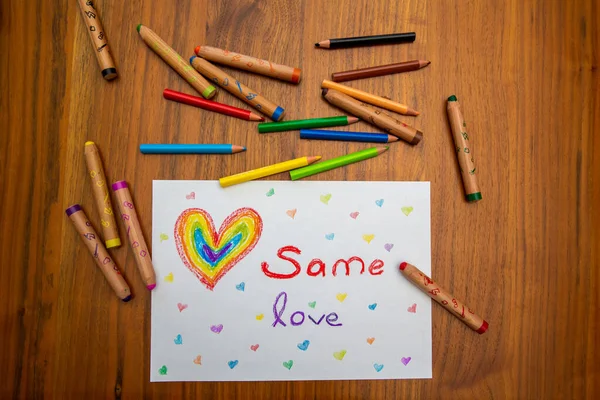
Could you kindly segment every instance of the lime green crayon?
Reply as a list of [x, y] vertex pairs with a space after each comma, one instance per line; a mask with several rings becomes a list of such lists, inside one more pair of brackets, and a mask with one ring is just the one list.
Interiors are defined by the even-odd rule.
[[317, 128], [339, 126], [348, 125], [357, 122], [359, 119], [355, 117], [341, 116], [337, 116], [333, 117], [329, 117], [309, 119], [284, 121], [285, 122], [280, 122], [258, 123], [258, 129], [259, 133], [264, 133], [285, 131], [305, 129], [313, 129]]
[[361, 161], [375, 157], [389, 149], [389, 145], [385, 147], [374, 147], [328, 160], [290, 171], [290, 177], [292, 181], [298, 180], [310, 176], [333, 169]]

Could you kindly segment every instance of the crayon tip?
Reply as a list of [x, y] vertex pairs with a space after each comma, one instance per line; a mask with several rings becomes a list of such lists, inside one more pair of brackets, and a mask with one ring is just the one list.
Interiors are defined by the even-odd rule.
[[92, 141], [86, 141], [85, 144], [85, 146], [94, 145], [96, 144]]
[[480, 328], [476, 331], [477, 333], [482, 334], [486, 332], [489, 326], [489, 324], [484, 320]]
[[123, 302], [128, 302], [132, 299], [132, 295], [131, 294], [129, 295], [125, 298], [122, 299]]
[[410, 143], [410, 144], [415, 145], [419, 143], [422, 139], [423, 137], [423, 133], [419, 130], [418, 129], [415, 135]]
[[347, 120], [348, 124], [352, 124], [358, 122], [359, 120], [359, 118], [355, 117], [347, 117]]
[[322, 95], [325, 96], [327, 95], [329, 89], [325, 88], [323, 89], [322, 90]]
[[200, 46], [196, 46], [198, 47], [195, 47], [194, 52], [195, 50], [196, 55], [198, 55], [200, 50]]
[[151, 285], [147, 285], [147, 289], [151, 291], [156, 287], [156, 284], [149, 284]]
[[457, 97], [454, 95], [450, 95], [452, 96], [448, 97], [448, 101], [450, 102], [454, 102], [457, 101]]
[[193, 60], [197, 57], [196, 55], [192, 55], [189, 60], [190, 64], [192, 64]]
[[399, 269], [402, 271], [406, 268], [407, 264], [406, 262], [402, 262], [399, 266]]
[[316, 48], [317, 47], [320, 47], [320, 43], [315, 43]]
[[137, 32], [139, 33], [142, 26], [142, 24], [138, 24], [136, 28]]

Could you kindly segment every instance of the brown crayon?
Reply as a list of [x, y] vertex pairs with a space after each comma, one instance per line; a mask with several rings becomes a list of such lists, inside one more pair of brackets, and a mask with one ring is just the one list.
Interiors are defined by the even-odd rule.
[[431, 61], [419, 60], [414, 60], [412, 61], [404, 62], [378, 66], [353, 70], [341, 72], [332, 73], [332, 81], [337, 82], [341, 82], [367, 78], [374, 77], [417, 70], [429, 65]]
[[441, 287], [416, 267], [408, 263], [404, 262], [400, 264], [399, 268], [403, 275], [431, 298], [441, 305], [449, 312], [457, 317], [470, 328], [480, 334], [483, 334], [488, 328], [488, 323], [463, 303], [454, 297], [447, 291]]
[[330, 103], [382, 129], [386, 132], [399, 138], [413, 145], [418, 144], [422, 138], [423, 134], [422, 132], [394, 118], [390, 115], [380, 111], [370, 106], [336, 90], [330, 89], [323, 89], [322, 92], [324, 98]]
[[85, 143], [85, 154], [86, 162], [90, 177], [97, 210], [102, 227], [103, 235], [107, 248], [117, 247], [121, 245], [117, 226], [115, 220], [111, 201], [108, 189], [105, 175], [101, 159], [97, 147], [94, 142], [90, 141]]
[[117, 202], [121, 215], [122, 220], [126, 228], [129, 241], [140, 273], [145, 284], [149, 290], [153, 290], [156, 286], [156, 280], [155, 273], [149, 251], [143, 235], [139, 221], [127, 183], [124, 181], [119, 181], [112, 184], [112, 188], [117, 198]]
[[447, 112], [454, 140], [456, 153], [463, 182], [466, 200], [470, 202], [475, 202], [481, 200], [482, 196], [477, 182], [476, 173], [476, 169], [474, 162], [473, 153], [469, 143], [469, 135], [467, 132], [466, 125], [459, 104], [455, 95], [448, 97], [447, 106]]
[[109, 284], [116, 294], [122, 301], [127, 302], [132, 298], [130, 289], [110, 255], [102, 243], [83, 210], [79, 204], [75, 204], [66, 209], [66, 215], [70, 218], [83, 241], [93, 257], [97, 265], [104, 275]]
[[107, 80], [111, 80], [117, 77], [117, 70], [109, 47], [106, 33], [103, 27], [97, 11], [94, 7], [93, 2], [88, 0], [78, 0], [79, 7], [89, 35], [103, 78]]
[[214, 63], [225, 65], [234, 68], [248, 71], [254, 73], [293, 83], [299, 83], [301, 78], [301, 69], [287, 66], [230, 51], [208, 46], [196, 46], [195, 51], [196, 55]]

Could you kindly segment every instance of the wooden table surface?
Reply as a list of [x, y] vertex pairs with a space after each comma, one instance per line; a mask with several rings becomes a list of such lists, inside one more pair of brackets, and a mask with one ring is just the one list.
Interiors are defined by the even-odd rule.
[[[112, 82], [103, 81], [75, 0], [5, 0], [0, 7], [0, 112], [0, 362], [3, 367], [0, 398], [82, 398], [331, 399], [486, 399], [591, 399], [600, 396], [599, 298], [600, 280], [600, 86], [598, 69], [600, 8], [594, 0], [400, 1], [349, 0], [331, 1], [96, 1], [118, 67], [119, 78]], [[425, 132], [423, 141], [414, 147], [400, 141], [378, 158], [312, 177], [321, 180], [431, 180], [433, 277], [479, 311], [491, 323], [487, 334], [477, 335], [439, 307], [433, 306], [433, 380], [150, 384], [150, 296], [142, 284], [128, 244], [111, 253], [130, 281], [136, 299], [125, 305], [117, 299], [98, 272], [63, 210], [74, 202], [94, 210], [82, 149], [86, 139], [96, 141], [102, 153], [110, 183], [125, 178], [131, 185], [146, 236], [151, 234], [151, 184], [153, 179], [210, 179], [303, 155], [320, 154], [326, 159], [365, 148], [366, 144], [300, 141], [296, 133], [258, 135], [254, 124], [163, 100], [164, 87], [194, 94], [190, 86], [164, 64], [140, 39], [134, 27], [142, 22], [188, 58], [196, 45], [204, 43], [303, 68], [303, 80], [298, 86], [236, 71], [238, 78], [287, 109], [286, 120], [341, 114], [320, 97], [320, 81], [336, 71], [413, 59], [431, 59], [431, 65], [420, 71], [352, 82], [350, 86], [402, 101], [421, 111], [421, 116], [400, 118]], [[446, 114], [446, 97], [457, 94], [469, 125], [483, 200], [475, 204], [465, 203]], [[143, 142], [235, 143], [248, 146], [248, 152], [232, 156], [143, 156], [137, 148]], [[412, 44], [332, 51], [314, 49], [314, 42], [327, 38], [415, 30], [418, 39]], [[221, 90], [216, 100], [245, 108], [241, 102]], [[376, 130], [361, 122], [351, 129]]]

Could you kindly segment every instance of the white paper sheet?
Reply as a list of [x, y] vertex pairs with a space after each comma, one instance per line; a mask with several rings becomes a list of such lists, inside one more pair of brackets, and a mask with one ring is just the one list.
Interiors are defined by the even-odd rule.
[[[397, 266], [405, 260], [430, 274], [430, 201], [429, 182], [314, 182], [264, 181], [247, 183], [223, 189], [214, 181], [153, 181], [153, 260], [157, 275], [157, 286], [152, 293], [151, 344], [151, 381], [222, 381], [432, 378], [431, 304], [429, 299], [400, 274]], [[222, 232], [228, 243], [211, 243], [212, 232], [204, 224], [207, 214], [212, 218], [217, 233], [228, 216], [232, 231]], [[278, 251], [287, 246], [295, 247], [280, 254], [300, 264], [300, 272], [294, 277], [279, 279], [266, 275], [294, 273], [296, 269], [292, 262], [278, 257]], [[336, 276], [332, 276], [332, 266], [339, 259], [347, 260], [358, 256], [365, 264], [362, 275], [360, 261], [351, 261], [349, 277], [343, 262], [338, 263]], [[317, 260], [312, 263], [313, 276], [307, 275], [307, 266], [316, 258], [326, 265], [324, 278]], [[236, 254], [243, 257], [225, 273], [231, 262]]]

